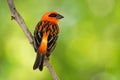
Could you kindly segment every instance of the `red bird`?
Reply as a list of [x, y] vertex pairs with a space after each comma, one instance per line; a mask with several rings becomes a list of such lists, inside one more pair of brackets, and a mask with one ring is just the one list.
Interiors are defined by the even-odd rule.
[[56, 43], [58, 36], [59, 31], [58, 20], [64, 18], [64, 17], [56, 12], [48, 12], [44, 14], [41, 19], [36, 26], [34, 33], [34, 47], [35, 51], [37, 54], [35, 62], [33, 68], [34, 70], [38, 68], [39, 68], [40, 71], [44, 70], [43, 69], [44, 58], [47, 57], [49, 57], [51, 53], [54, 49], [56, 45]]

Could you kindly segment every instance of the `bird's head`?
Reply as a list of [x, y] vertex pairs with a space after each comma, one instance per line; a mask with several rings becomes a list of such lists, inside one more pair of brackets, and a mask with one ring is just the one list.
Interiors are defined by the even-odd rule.
[[41, 22], [42, 21], [49, 21], [54, 23], [58, 23], [58, 20], [64, 18], [63, 16], [56, 12], [48, 12], [46, 13], [42, 16]]

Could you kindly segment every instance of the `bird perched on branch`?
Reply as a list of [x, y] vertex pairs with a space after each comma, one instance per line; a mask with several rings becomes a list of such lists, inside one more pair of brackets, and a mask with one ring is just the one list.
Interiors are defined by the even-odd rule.
[[43, 69], [44, 58], [47, 57], [49, 57], [51, 53], [54, 49], [56, 45], [56, 43], [58, 36], [59, 31], [58, 20], [64, 18], [63, 16], [56, 12], [48, 12], [44, 14], [41, 19], [36, 26], [34, 33], [34, 48], [36, 53], [37, 53], [35, 62], [33, 68], [34, 70], [38, 68], [39, 68], [40, 71], [44, 70]]

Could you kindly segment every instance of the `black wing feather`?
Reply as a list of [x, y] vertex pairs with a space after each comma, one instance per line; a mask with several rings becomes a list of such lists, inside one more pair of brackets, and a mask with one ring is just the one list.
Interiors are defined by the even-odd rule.
[[[37, 51], [37, 54], [35, 62], [33, 68], [34, 70], [38, 68], [39, 68], [40, 71], [44, 70], [43, 69], [44, 57], [46, 57], [44, 56], [49, 57], [51, 53], [54, 49], [56, 45], [56, 43], [58, 36], [59, 28], [57, 24], [55, 24], [45, 21], [40, 21], [37, 25], [35, 30], [34, 33], [34, 48], [36, 53]], [[48, 32], [49, 31], [50, 32], [48, 36], [47, 50], [46, 55], [42, 55], [44, 54], [38, 52], [38, 49], [41, 43], [43, 35], [44, 32]]]

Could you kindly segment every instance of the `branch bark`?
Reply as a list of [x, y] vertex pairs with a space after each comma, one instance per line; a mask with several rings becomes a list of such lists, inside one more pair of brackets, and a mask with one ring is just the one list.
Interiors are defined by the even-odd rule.
[[[14, 0], [7, 0], [11, 13], [11, 19], [16, 21], [19, 25], [28, 39], [32, 46], [33, 46], [33, 37], [31, 33], [27, 27], [27, 26], [24, 21], [24, 20], [21, 16], [16, 9], [14, 4], [13, 1]], [[46, 65], [48, 69], [52, 76], [54, 80], [59, 80], [59, 77], [57, 75], [49, 62], [49, 59], [45, 59], [44, 63], [45, 65], [45, 67]]]

